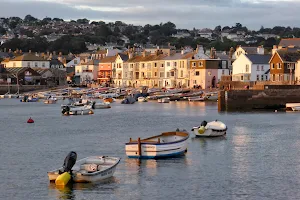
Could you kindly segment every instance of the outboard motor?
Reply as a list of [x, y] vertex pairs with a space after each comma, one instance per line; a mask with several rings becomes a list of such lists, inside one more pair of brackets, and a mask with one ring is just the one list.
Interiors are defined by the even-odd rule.
[[94, 100], [92, 104], [92, 109], [95, 109], [95, 106], [96, 102]]
[[72, 167], [75, 165], [77, 158], [77, 153], [73, 151], [71, 151], [66, 157], [64, 161], [63, 168], [63, 172], [71, 172]]
[[207, 121], [204, 120], [201, 124], [200, 126], [204, 126], [204, 128], [207, 124]]

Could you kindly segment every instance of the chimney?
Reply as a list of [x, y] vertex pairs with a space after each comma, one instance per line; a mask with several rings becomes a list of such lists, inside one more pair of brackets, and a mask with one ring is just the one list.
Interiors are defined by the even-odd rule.
[[273, 45], [272, 54], [273, 56], [275, 53], [278, 49], [277, 45]]
[[257, 54], [264, 55], [264, 49], [263, 45], [259, 46], [258, 46], [257, 50]]
[[216, 51], [214, 47], [212, 47], [210, 51], [210, 59], [215, 59], [216, 57]]
[[183, 48], [181, 51], [182, 56], [183, 55], [185, 54], [185, 50]]
[[46, 55], [49, 57], [50, 56], [50, 52], [48, 50]]
[[171, 47], [171, 45], [172, 44], [168, 43], [168, 47]]
[[171, 54], [171, 49], [168, 49], [167, 51], [167, 55], [170, 56]]
[[234, 49], [235, 48], [231, 47], [229, 53], [229, 57], [231, 60], [234, 53]]
[[145, 57], [146, 57], [146, 53], [145, 49], [142, 53], [142, 56]]

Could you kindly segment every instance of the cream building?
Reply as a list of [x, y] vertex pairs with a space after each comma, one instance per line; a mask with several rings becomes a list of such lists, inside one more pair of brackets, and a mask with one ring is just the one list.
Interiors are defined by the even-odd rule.
[[30, 53], [26, 53], [26, 54], [16, 57], [13, 59], [6, 62], [6, 66], [7, 68], [18, 67], [23, 67], [40, 68], [50, 68], [50, 61], [43, 58]]

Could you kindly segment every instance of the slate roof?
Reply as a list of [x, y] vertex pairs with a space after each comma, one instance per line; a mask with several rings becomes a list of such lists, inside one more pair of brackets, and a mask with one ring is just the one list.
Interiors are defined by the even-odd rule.
[[24, 54], [13, 59], [11, 60], [14, 61], [48, 61], [44, 59], [45, 58], [39, 57], [31, 53], [27, 53], [25, 54]]
[[283, 51], [279, 50], [280, 51], [277, 51], [281, 58], [284, 62], [297, 62], [300, 58], [300, 53], [299, 51], [291, 52], [287, 51]]
[[257, 47], [242, 47], [240, 48], [244, 49], [247, 54], [257, 54]]
[[53, 65], [63, 65], [64, 67], [64, 64], [57, 59], [54, 59], [50, 60], [50, 66]]
[[118, 56], [108, 56], [100, 60], [100, 63], [110, 63], [115, 62], [115, 61], [117, 57]]
[[43, 68], [31, 68], [41, 75], [47, 72], [47, 71], [51, 71], [50, 70], [46, 68], [47, 69]]
[[120, 56], [123, 61], [127, 61], [129, 59], [128, 55], [126, 55], [121, 53], [117, 54]]
[[254, 64], [269, 64], [270, 58], [271, 60], [271, 55], [267, 55], [251, 54], [246, 54], [248, 55], [244, 55]]
[[289, 38], [287, 39], [281, 39], [281, 40], [278, 46], [285, 47], [292, 46], [296, 47], [300, 47], [300, 38]]
[[91, 60], [86, 63], [81, 64], [83, 65], [98, 65], [100, 62], [100, 60], [94, 59], [96, 60]]

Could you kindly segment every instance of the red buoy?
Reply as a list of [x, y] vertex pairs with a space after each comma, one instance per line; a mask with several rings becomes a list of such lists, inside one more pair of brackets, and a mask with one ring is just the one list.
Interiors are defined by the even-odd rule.
[[31, 117], [30, 117], [27, 122], [28, 123], [34, 123], [34, 121], [35, 120], [31, 119]]

